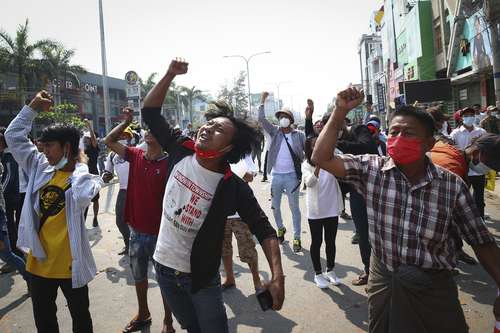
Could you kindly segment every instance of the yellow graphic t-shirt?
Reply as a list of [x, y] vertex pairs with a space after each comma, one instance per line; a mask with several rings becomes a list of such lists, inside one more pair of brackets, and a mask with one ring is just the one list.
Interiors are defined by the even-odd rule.
[[[42, 216], [47, 212], [48, 217], [42, 226], [39, 232], [39, 237], [47, 257], [45, 260], [40, 260], [34, 257], [29, 253], [26, 266], [27, 271], [35, 275], [47, 278], [53, 278], [64, 279], [72, 277], [71, 268], [72, 260], [67, 226], [64, 191], [67, 186], [68, 177], [73, 173], [58, 170], [48, 184], [43, 187], [39, 192], [40, 208]], [[58, 201], [60, 202], [55, 205], [51, 205]], [[57, 199], [62, 196], [62, 200]]]

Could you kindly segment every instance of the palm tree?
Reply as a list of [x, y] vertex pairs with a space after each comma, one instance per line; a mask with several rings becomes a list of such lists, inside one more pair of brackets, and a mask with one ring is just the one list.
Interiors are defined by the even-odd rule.
[[[70, 62], [75, 53], [75, 49], [65, 49], [62, 45], [58, 44], [54, 46], [45, 46], [40, 49], [43, 57], [41, 61], [42, 63], [42, 70], [44, 74], [49, 76], [49, 78], [58, 79], [62, 78], [63, 80], [64, 91], [63, 100], [65, 100], [66, 88], [66, 83], [68, 76], [75, 82], [77, 87], [81, 86], [78, 76], [79, 74], [86, 73], [86, 69], [79, 65], [71, 65]], [[59, 94], [60, 92], [60, 85], [59, 88]]]
[[193, 86], [192, 88], [184, 87], [180, 87], [181, 92], [184, 92], [186, 99], [185, 97], [185, 101], [186, 107], [187, 107], [189, 112], [190, 122], [193, 123], [193, 102], [196, 98], [205, 102], [206, 98], [202, 91]]
[[0, 53], [5, 62], [10, 70], [16, 73], [18, 77], [17, 88], [17, 93], [21, 101], [23, 101], [28, 87], [33, 88], [37, 78], [36, 73], [39, 73], [40, 65], [40, 61], [35, 58], [35, 52], [44, 47], [56, 46], [56, 43], [49, 39], [40, 40], [33, 43], [29, 43], [28, 38], [29, 29], [28, 28], [28, 20], [27, 18], [25, 24], [19, 26], [14, 37], [9, 36], [4, 30], [0, 30]]
[[141, 84], [141, 94], [142, 98], [144, 98], [154, 86], [156, 83], [155, 79], [158, 74], [157, 72], [152, 72], [148, 77], [145, 83], [140, 77], [139, 80]]

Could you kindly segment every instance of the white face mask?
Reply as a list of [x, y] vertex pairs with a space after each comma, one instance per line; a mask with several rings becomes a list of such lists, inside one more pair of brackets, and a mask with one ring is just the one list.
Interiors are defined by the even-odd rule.
[[117, 142], [123, 145], [128, 145], [128, 141], [126, 140], [120, 140]]
[[475, 117], [473, 116], [466, 116], [468, 117], [463, 117], [463, 123], [464, 125], [469, 127], [473, 126], [475, 121]]
[[63, 168], [68, 163], [68, 159], [66, 155], [66, 153], [65, 151], [63, 156], [54, 167], [55, 170], [59, 170]]
[[487, 174], [490, 170], [490, 168], [484, 164], [485, 163], [480, 162], [477, 164], [475, 164], [471, 161], [469, 164], [469, 168], [474, 171], [480, 174]]
[[494, 117], [500, 118], [499, 117], [499, 116], [498, 112], [491, 112], [491, 116]]
[[281, 128], [288, 128], [290, 125], [291, 121], [287, 117], [283, 117], [279, 119], [279, 124]]

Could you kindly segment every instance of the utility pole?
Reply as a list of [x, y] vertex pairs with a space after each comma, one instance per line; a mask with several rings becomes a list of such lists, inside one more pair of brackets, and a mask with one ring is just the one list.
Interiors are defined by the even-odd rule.
[[499, 29], [500, 21], [500, 0], [488, 0], [485, 2], [484, 9], [486, 18], [489, 28], [491, 37], [492, 57], [493, 74], [496, 106], [500, 108], [500, 33]]
[[[107, 78], [107, 72], [106, 51], [105, 44], [104, 25], [102, 4], [102, 0], [99, 0], [99, 6], [100, 28], [101, 49], [102, 67], [102, 73], [103, 91], [104, 107], [105, 129], [107, 135], [111, 129], [111, 122], [109, 114], [109, 94]], [[140, 99], [139, 104], [140, 106]]]

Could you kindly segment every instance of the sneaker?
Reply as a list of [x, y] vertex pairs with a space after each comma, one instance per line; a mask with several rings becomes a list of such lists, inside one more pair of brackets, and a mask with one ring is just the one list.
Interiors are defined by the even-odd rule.
[[279, 228], [277, 234], [278, 239], [281, 245], [284, 241], [284, 236], [286, 232], [286, 228]]
[[318, 274], [314, 276], [314, 281], [318, 288], [324, 289], [328, 287], [330, 283], [323, 275], [324, 274]]
[[354, 244], [358, 244], [359, 242], [359, 235], [356, 233], [354, 233], [353, 237], [352, 235], [351, 243]]
[[326, 279], [328, 279], [333, 285], [337, 286], [341, 284], [340, 279], [338, 278], [333, 270], [329, 271], [324, 275], [326, 275]]
[[302, 250], [301, 243], [302, 242], [298, 239], [294, 239], [293, 242], [293, 251], [296, 253]]

